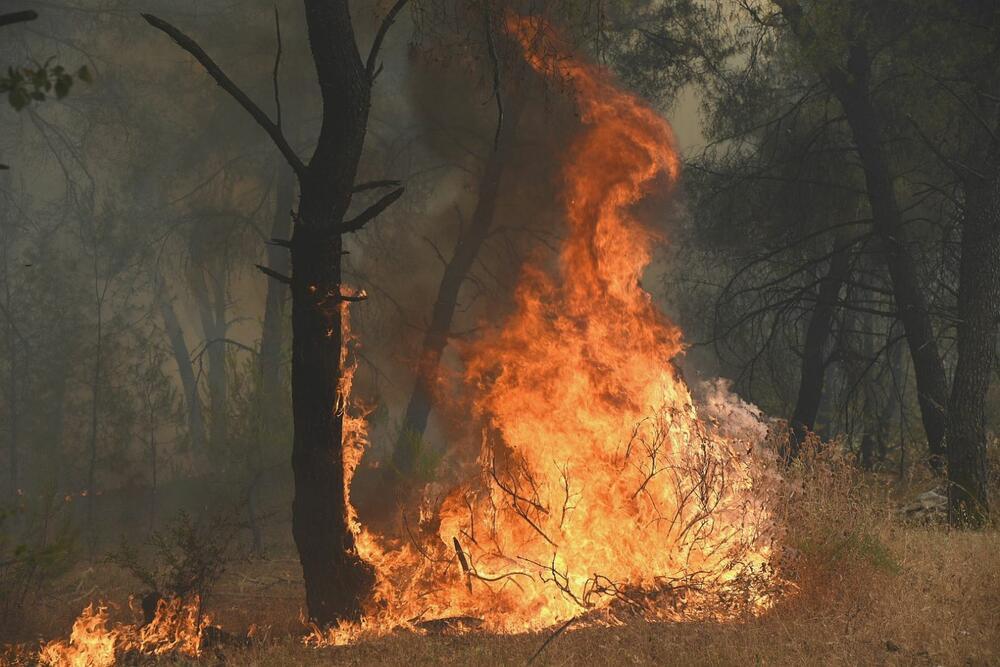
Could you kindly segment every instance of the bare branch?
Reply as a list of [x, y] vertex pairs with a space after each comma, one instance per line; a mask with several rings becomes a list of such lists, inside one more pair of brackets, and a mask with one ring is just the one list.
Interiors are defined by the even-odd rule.
[[374, 204], [354, 218], [343, 223], [341, 229], [341, 233], [352, 233], [360, 230], [365, 224], [379, 215], [401, 197], [405, 189], [401, 187], [385, 195]]
[[306, 167], [287, 141], [281, 130], [221, 69], [196, 42], [171, 24], [151, 14], [143, 13], [143, 17], [148, 23], [166, 34], [200, 63], [221, 88], [240, 104], [267, 133], [300, 179], [305, 176]]
[[401, 186], [401, 181], [395, 180], [387, 179], [385, 180], [379, 180], [367, 182], [355, 185], [352, 191], [353, 193], [357, 193], [369, 190], [387, 187]]
[[399, 13], [404, 7], [409, 0], [397, 0], [383, 20], [377, 32], [367, 59], [366, 66], [366, 71], [369, 81], [372, 83], [377, 75], [376, 68], [376, 63], [379, 51], [386, 35]]
[[0, 27], [18, 23], [32, 21], [38, 18], [37, 12], [30, 10], [26, 10], [0, 14]]
[[504, 108], [501, 93], [500, 68], [494, 41], [491, 15], [489, 3], [485, 3], [485, 28], [489, 55], [492, 63], [493, 91], [497, 108], [497, 123], [494, 138], [494, 151], [498, 150], [504, 119]]
[[256, 267], [263, 273], [269, 277], [288, 285], [292, 285], [292, 280], [288, 277], [269, 268], [262, 265], [257, 264]]
[[279, 85], [279, 70], [282, 53], [282, 42], [279, 13], [276, 5], [274, 11], [276, 38], [276, 50], [275, 59], [272, 76], [276, 115], [275, 124], [279, 130], [282, 126], [282, 116]]

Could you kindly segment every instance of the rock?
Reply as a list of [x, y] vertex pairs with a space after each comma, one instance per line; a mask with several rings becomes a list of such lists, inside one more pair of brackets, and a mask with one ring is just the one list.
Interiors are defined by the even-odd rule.
[[923, 522], [936, 522], [946, 518], [948, 505], [948, 498], [939, 487], [920, 493], [914, 500], [900, 508], [900, 514], [907, 520]]

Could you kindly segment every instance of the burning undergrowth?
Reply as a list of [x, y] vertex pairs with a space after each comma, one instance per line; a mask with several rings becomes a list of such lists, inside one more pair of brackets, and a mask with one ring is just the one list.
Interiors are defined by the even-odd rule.
[[[774, 504], [780, 482], [760, 414], [731, 395], [723, 384], [707, 386], [696, 403], [674, 360], [683, 351], [682, 332], [660, 312], [640, 282], [659, 236], [632, 215], [635, 205], [650, 194], [670, 189], [679, 179], [680, 165], [669, 124], [634, 95], [618, 89], [605, 71], [575, 58], [543, 24], [511, 17], [507, 27], [524, 48], [526, 60], [539, 75], [572, 90], [582, 127], [564, 158], [561, 198], [567, 229], [555, 269], [541, 255], [523, 268], [512, 314], [496, 328], [459, 348], [464, 367], [459, 408], [478, 425], [474, 474], [458, 488], [424, 498], [417, 517], [391, 538], [364, 527], [348, 505], [359, 555], [376, 569], [376, 588], [362, 622], [328, 629], [313, 628], [305, 641], [313, 645], [342, 644], [401, 628], [518, 633], [572, 623], [615, 623], [633, 615], [649, 619], [734, 618], [771, 607], [781, 583], [771, 563], [778, 532]], [[83, 645], [111, 659], [77, 664], [112, 664], [116, 651], [199, 653], [206, 620], [185, 617], [184, 626], [196, 639], [146, 642], [141, 626], [108, 626], [104, 608], [89, 608], [74, 627], [72, 640], [46, 645], [41, 656], [71, 656]], [[346, 415], [344, 452], [347, 486], [368, 444], [364, 415]], [[349, 373], [341, 395], [350, 396]]]
[[[475, 627], [502, 633], [536, 630], [581, 617], [605, 623], [629, 614], [653, 618], [725, 618], [769, 607], [777, 579], [770, 562], [776, 531], [770, 505], [778, 481], [759, 415], [715, 385], [700, 413], [673, 359], [683, 351], [681, 331], [660, 313], [640, 283], [658, 236], [630, 213], [643, 197], [673, 186], [680, 174], [670, 126], [638, 98], [615, 87], [607, 72], [572, 57], [543, 25], [513, 17], [508, 26], [535, 72], [573, 91], [582, 127], [564, 159], [561, 199], [568, 228], [555, 271], [542, 256], [526, 264], [516, 291], [514, 311], [502, 324], [460, 350], [465, 370], [458, 404], [478, 425], [478, 459], [472, 479], [441, 497], [427, 498], [416, 521], [404, 521], [402, 537], [390, 540], [357, 526], [359, 552], [378, 572], [377, 592], [363, 624], [312, 632], [311, 643], [345, 643], [365, 632], [379, 633], [399, 627]], [[363, 421], [355, 421], [353, 461], [364, 447]]]
[[62, 667], [110, 667], [128, 655], [143, 656], [179, 655], [190, 657], [200, 656], [207, 635], [206, 630], [211, 627], [211, 618], [202, 612], [200, 598], [194, 596], [190, 598], [158, 599], [149, 622], [123, 623], [112, 623], [107, 605], [89, 605], [75, 621], [69, 639], [52, 641], [43, 646], [38, 655], [37, 663]]

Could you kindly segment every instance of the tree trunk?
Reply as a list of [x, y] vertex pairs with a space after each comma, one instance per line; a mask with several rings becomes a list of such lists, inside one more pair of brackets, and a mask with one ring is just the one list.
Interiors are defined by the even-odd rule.
[[[817, 72], [843, 107], [863, 169], [874, 228], [881, 243], [881, 252], [893, 285], [895, 299], [912, 358], [922, 419], [934, 467], [940, 470], [944, 459], [945, 411], [948, 399], [948, 385], [926, 301], [911, 257], [906, 247], [906, 234], [895, 193], [889, 164], [883, 149], [881, 131], [877, 113], [870, 95], [870, 78], [871, 58], [863, 44], [855, 41], [849, 45], [846, 67], [825, 60], [813, 62]], [[806, 20], [802, 6], [795, 0], [774, 0], [806, 53], [813, 51], [818, 37]]]
[[400, 188], [346, 222], [366, 132], [372, 83], [378, 72], [378, 51], [384, 36], [407, 0], [396, 0], [381, 23], [365, 63], [359, 54], [347, 0], [304, 0], [309, 40], [321, 92], [323, 107], [320, 133], [311, 159], [305, 164], [285, 139], [280, 122], [275, 122], [238, 88], [195, 42], [168, 23], [149, 14], [143, 15], [147, 22], [166, 33], [197, 59], [225, 91], [237, 101], [270, 136], [298, 176], [300, 194], [298, 215], [290, 244], [292, 274], [290, 278], [267, 267], [266, 272], [271, 278], [290, 285], [292, 293], [292, 391], [294, 431], [292, 461], [295, 490], [292, 509], [293, 535], [302, 565], [309, 618], [321, 626], [360, 618], [375, 577], [370, 567], [359, 558], [347, 514], [347, 490], [343, 445], [344, 417], [350, 378], [345, 378], [344, 315], [347, 301], [341, 291], [342, 234], [359, 230], [403, 194]]
[[305, 0], [309, 39], [322, 92], [323, 118], [318, 144], [300, 181], [299, 209], [291, 246], [292, 280], [292, 392], [294, 431], [292, 458], [295, 492], [292, 509], [294, 537], [303, 570], [309, 618], [321, 625], [360, 617], [375, 577], [370, 566], [358, 556], [352, 531], [348, 524], [343, 444], [344, 410], [348, 398], [344, 385], [343, 315], [347, 304], [342, 298], [342, 224], [348, 209], [367, 128], [371, 80], [357, 48], [347, 0]]
[[452, 257], [446, 266], [440, 282], [429, 326], [426, 331], [419, 357], [414, 387], [394, 449], [392, 462], [396, 473], [404, 477], [413, 474], [419, 449], [417, 445], [423, 436], [434, 401], [440, 362], [447, 343], [461, 288], [493, 224], [501, 179], [512, 148], [520, 115], [524, 102], [523, 95], [518, 95], [506, 116], [499, 141], [487, 159], [481, 179], [477, 203], [469, 224], [460, 231]]
[[186, 343], [181, 325], [172, 304], [169, 294], [163, 293], [161, 287], [161, 292], [157, 297], [161, 315], [181, 381], [187, 412], [188, 429], [193, 451], [199, 454], [204, 453], [204, 425], [197, 383], [189, 350]]
[[[227, 393], [226, 342], [227, 328], [226, 313], [225, 262], [220, 262], [215, 273], [197, 265], [192, 270], [193, 293], [195, 297], [204, 338], [204, 347], [202, 352], [208, 361], [207, 379], [209, 398], [209, 444], [213, 452], [218, 454], [224, 451], [227, 438]], [[206, 272], [211, 283], [211, 289], [205, 279]]]
[[827, 363], [825, 349], [831, 332], [839, 294], [850, 268], [850, 253], [842, 239], [836, 238], [827, 273], [819, 285], [816, 304], [813, 309], [807, 328], [803, 348], [798, 396], [791, 421], [792, 437], [785, 455], [787, 461], [797, 456], [807, 434], [814, 429], [816, 417], [820, 407]]
[[881, 244], [881, 253], [892, 281], [895, 300], [912, 359], [922, 420], [928, 442], [932, 465], [940, 471], [944, 458], [944, 442], [948, 388], [945, 372], [923, 290], [920, 285], [913, 261], [904, 243], [906, 237], [888, 163], [883, 150], [876, 112], [868, 90], [867, 65], [850, 68], [853, 76], [851, 85], [836, 87], [835, 91], [844, 108], [862, 164], [875, 228]]
[[1000, 313], [1000, 157], [994, 154], [983, 179], [971, 176], [966, 181], [966, 211], [962, 231], [958, 297], [957, 360], [950, 399], [947, 438], [947, 453], [949, 484], [949, 514], [952, 524], [979, 527], [987, 522], [989, 514], [986, 453], [985, 402], [995, 361], [997, 324]]
[[292, 293], [292, 394], [294, 431], [292, 461], [295, 484], [293, 507], [293, 534], [302, 564], [309, 616], [320, 625], [361, 617], [362, 602], [373, 580], [371, 569], [357, 556], [353, 535], [347, 523], [347, 495], [343, 449], [344, 408], [348, 397], [342, 387], [344, 380], [343, 319], [345, 304], [339, 297], [341, 286], [341, 236], [334, 234], [321, 241], [313, 235], [324, 227], [309, 224], [324, 218], [337, 207], [312, 187], [304, 187], [300, 203], [300, 222], [296, 227], [292, 253], [293, 274]]
[[[280, 394], [284, 325], [286, 314], [285, 305], [288, 299], [288, 287], [276, 281], [268, 281], [264, 316], [258, 360], [261, 377], [262, 408], [265, 412], [264, 431], [269, 434], [276, 402], [281, 400]], [[277, 182], [274, 217], [270, 233], [272, 239], [286, 240], [290, 237], [292, 225], [291, 212], [294, 202], [294, 174], [285, 166], [281, 166]], [[281, 274], [289, 274], [291, 262], [287, 250], [274, 244], [266, 246], [268, 267]]]

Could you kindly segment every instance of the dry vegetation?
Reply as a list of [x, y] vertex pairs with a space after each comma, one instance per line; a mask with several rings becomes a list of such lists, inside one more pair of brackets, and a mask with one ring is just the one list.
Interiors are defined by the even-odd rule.
[[[942, 525], [906, 525], [896, 513], [900, 500], [930, 486], [928, 479], [911, 480], [905, 485], [873, 475], [861, 475], [848, 460], [827, 456], [809, 456], [793, 470], [784, 508], [788, 546], [781, 567], [797, 589], [763, 616], [734, 623], [655, 624], [636, 620], [617, 627], [573, 628], [549, 641], [534, 664], [648, 664], [718, 665], [739, 664], [867, 664], [986, 665], [1000, 662], [1000, 534], [995, 527], [982, 532], [953, 531]], [[221, 627], [238, 633], [255, 623], [259, 629], [249, 646], [208, 650], [203, 662], [239, 665], [401, 664], [527, 664], [552, 633], [506, 636], [479, 634], [422, 636], [405, 632], [340, 648], [314, 649], [301, 645], [299, 566], [294, 557], [234, 564], [207, 605]], [[65, 636], [75, 613], [92, 598], [111, 598], [124, 606], [130, 584], [113, 565], [78, 568], [51, 587], [32, 609], [33, 617], [24, 631], [35, 636]], [[187, 664], [191, 661], [161, 659], [160, 664]]]

